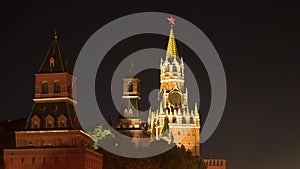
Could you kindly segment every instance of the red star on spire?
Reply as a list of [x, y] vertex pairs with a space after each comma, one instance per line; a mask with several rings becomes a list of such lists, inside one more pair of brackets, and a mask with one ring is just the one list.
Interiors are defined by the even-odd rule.
[[175, 21], [176, 19], [172, 17], [174, 16], [169, 17], [171, 18], [167, 18], [169, 22], [169, 24], [174, 25], [175, 25]]

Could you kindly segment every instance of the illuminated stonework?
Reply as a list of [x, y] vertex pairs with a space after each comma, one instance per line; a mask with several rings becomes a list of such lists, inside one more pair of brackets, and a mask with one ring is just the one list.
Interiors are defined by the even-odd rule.
[[179, 147], [183, 145], [189, 150], [191, 150], [195, 156], [200, 156], [200, 119], [198, 111], [198, 107], [195, 103], [195, 109], [190, 111], [188, 103], [188, 90], [184, 85], [185, 77], [184, 70], [184, 66], [183, 57], [179, 58], [173, 28], [175, 24], [175, 19], [172, 17], [168, 19], [171, 25], [169, 38], [165, 60], [161, 59], [160, 66], [160, 78], [159, 109], [155, 111], [149, 111], [148, 124], [151, 133], [155, 136], [157, 140], [163, 139], [168, 141], [169, 143], [173, 142], [177, 144]]
[[[190, 110], [188, 103], [188, 89], [184, 87], [185, 78], [183, 57], [179, 58], [174, 33], [175, 17], [168, 18], [171, 27], [165, 60], [161, 59], [160, 66], [160, 80], [159, 107], [156, 111], [149, 110], [148, 123], [150, 133], [158, 140], [163, 139], [169, 142], [176, 143], [178, 147], [184, 146], [186, 149], [191, 151], [195, 156], [200, 157], [200, 115], [199, 115], [197, 103], [195, 103], [194, 108]], [[226, 160], [220, 159], [204, 159], [204, 163], [207, 165], [207, 169], [226, 169]]]
[[62, 54], [56, 33], [55, 37], [37, 74], [35, 74], [36, 79], [35, 84], [35, 95], [33, 107], [26, 124], [25, 131], [21, 131], [15, 132], [16, 146], [14, 149], [4, 149], [4, 155], [5, 169], [50, 169], [54, 168], [75, 169], [77, 168], [102, 169], [103, 163], [102, 155], [92, 150], [93, 141], [88, 135], [83, 132], [75, 111], [74, 106], [76, 97], [71, 94], [75, 89], [75, 79], [69, 70], [65, 60]]
[[135, 145], [137, 147], [145, 147], [149, 146], [149, 142], [143, 142], [142, 143], [141, 138], [145, 138], [149, 137], [149, 135], [145, 130], [145, 122], [143, 122], [140, 118], [139, 111], [140, 99], [140, 79], [132, 77], [131, 76], [135, 73], [131, 72], [133, 71], [133, 64], [131, 64], [131, 68], [130, 68], [128, 77], [123, 79], [123, 93], [122, 97], [123, 103], [122, 102], [123, 108], [123, 112], [119, 116], [117, 123], [116, 128], [118, 132], [127, 136], [132, 137], [132, 141]]

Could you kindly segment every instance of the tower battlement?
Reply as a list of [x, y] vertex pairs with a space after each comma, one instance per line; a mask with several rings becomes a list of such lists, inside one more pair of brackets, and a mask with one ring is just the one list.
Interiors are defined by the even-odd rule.
[[207, 169], [226, 169], [226, 160], [222, 159], [205, 159], [203, 160], [206, 165], [207, 165]]

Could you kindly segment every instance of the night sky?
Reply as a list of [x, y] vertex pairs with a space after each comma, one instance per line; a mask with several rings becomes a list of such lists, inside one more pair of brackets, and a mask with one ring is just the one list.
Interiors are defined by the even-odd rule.
[[[298, 4], [290, 2], [280, 3], [221, 3], [208, 3], [172, 2], [166, 3], [150, 1], [131, 4], [127, 3], [118, 3], [107, 5], [99, 3], [65, 3], [52, 1], [33, 3], [27, 1], [20, 3], [13, 2], [1, 5], [1, 44], [0, 48], [1, 64], [0, 68], [1, 76], [1, 101], [0, 120], [12, 120], [28, 116], [31, 109], [34, 92], [34, 73], [38, 71], [40, 65], [52, 40], [55, 28], [57, 30], [64, 55], [68, 60], [72, 68], [83, 45], [92, 34], [107, 23], [122, 16], [138, 12], [153, 11], [169, 13], [179, 16], [197, 25], [209, 38], [218, 52], [223, 63], [227, 79], [228, 90], [227, 101], [224, 114], [216, 131], [208, 141], [201, 145], [202, 157], [211, 158], [224, 158], [228, 160], [228, 169], [300, 169], [300, 125], [299, 121], [300, 115], [299, 102], [300, 90], [299, 47], [300, 13]], [[131, 38], [119, 44], [111, 51], [112, 55], [126, 56], [135, 51], [147, 47], [155, 47], [166, 48], [168, 37], [145, 35]], [[210, 100], [208, 78], [204, 69], [199, 67], [199, 75], [204, 82], [200, 85], [201, 97], [201, 109], [202, 123], [204, 123]], [[187, 47], [178, 42], [179, 53], [186, 55], [194, 55]], [[96, 82], [97, 86], [96, 91], [98, 93], [104, 90], [100, 83]], [[141, 78], [145, 80], [149, 72], [144, 72]], [[126, 51], [127, 47], [123, 44], [130, 44], [131, 51]], [[109, 106], [104, 108], [110, 110]]]

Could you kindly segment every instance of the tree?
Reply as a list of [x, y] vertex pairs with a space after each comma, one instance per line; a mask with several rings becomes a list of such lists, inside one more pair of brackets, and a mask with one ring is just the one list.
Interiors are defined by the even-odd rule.
[[93, 147], [94, 151], [95, 150], [99, 148], [99, 144], [98, 146], [100, 140], [104, 139], [106, 136], [111, 135], [113, 138], [114, 136], [111, 132], [110, 130], [106, 129], [105, 130], [101, 124], [100, 124], [90, 133], [88, 133], [94, 142]]
[[[191, 151], [186, 151], [186, 150], [183, 145], [180, 149], [176, 146], [174, 146], [174, 147], [167, 151], [159, 155], [151, 157], [145, 158], [139, 158], [139, 159], [123, 157], [118, 155], [113, 154], [99, 147], [96, 151], [101, 153], [103, 156], [103, 169], [117, 169], [121, 168], [128, 169], [153, 169], [151, 168], [160, 169], [172, 169], [176, 168], [187, 169], [207, 169], [207, 167], [204, 162], [200, 159], [196, 157], [193, 156]], [[108, 138], [104, 138], [103, 141], [106, 139]], [[130, 151], [134, 151], [136, 150], [132, 150]], [[164, 145], [164, 143], [161, 144]]]

